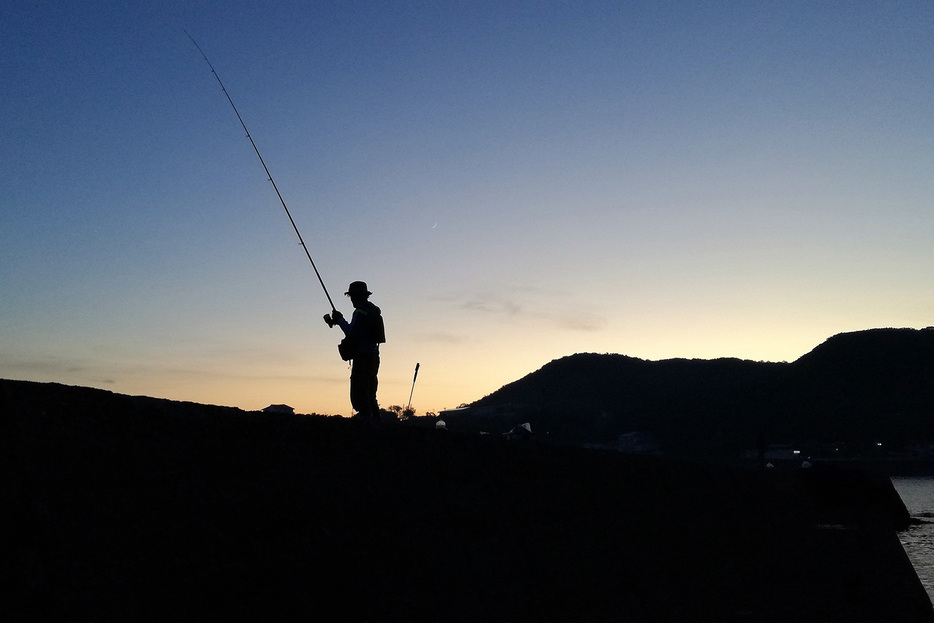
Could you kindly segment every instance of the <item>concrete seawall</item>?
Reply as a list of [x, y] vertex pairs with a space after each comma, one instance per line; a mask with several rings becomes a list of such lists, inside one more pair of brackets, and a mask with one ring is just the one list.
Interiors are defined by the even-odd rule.
[[0, 381], [0, 404], [3, 414], [4, 507], [11, 508], [16, 600], [4, 607], [21, 620], [197, 620], [230, 618], [398, 621], [580, 620], [593, 621], [934, 621], [931, 605], [899, 543], [895, 529], [905, 517], [888, 482], [845, 470], [757, 471], [521, 443], [507, 443], [400, 426], [369, 427], [337, 418], [261, 414], [53, 385]]

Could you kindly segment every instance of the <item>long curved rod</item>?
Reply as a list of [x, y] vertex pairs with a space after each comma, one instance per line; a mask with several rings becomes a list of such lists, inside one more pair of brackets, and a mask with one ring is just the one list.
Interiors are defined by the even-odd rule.
[[306, 255], [328, 300], [332, 311], [337, 311], [323, 280], [288, 208], [272, 176], [240, 114], [215, 69], [200, 46], [186, 30], [186, 34], [201, 54], [211, 70], [234, 111], [266, 173], [268, 180], [272, 185], [284, 209]]

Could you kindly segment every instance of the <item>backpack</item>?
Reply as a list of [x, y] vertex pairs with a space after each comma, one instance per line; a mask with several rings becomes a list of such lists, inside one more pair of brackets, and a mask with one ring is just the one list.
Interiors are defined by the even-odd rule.
[[367, 302], [364, 306], [355, 310], [361, 312], [366, 320], [365, 325], [359, 333], [359, 337], [345, 336], [338, 345], [338, 350], [342, 360], [347, 361], [352, 360], [357, 350], [358, 342], [381, 344], [386, 342], [384, 324], [380, 309], [372, 303]]

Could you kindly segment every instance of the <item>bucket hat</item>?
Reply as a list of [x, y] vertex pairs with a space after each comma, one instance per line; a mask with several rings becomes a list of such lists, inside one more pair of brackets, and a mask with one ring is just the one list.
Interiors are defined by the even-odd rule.
[[364, 295], [368, 296], [373, 293], [368, 290], [366, 282], [360, 281], [355, 281], [349, 284], [348, 291], [344, 294], [348, 296], [359, 295]]

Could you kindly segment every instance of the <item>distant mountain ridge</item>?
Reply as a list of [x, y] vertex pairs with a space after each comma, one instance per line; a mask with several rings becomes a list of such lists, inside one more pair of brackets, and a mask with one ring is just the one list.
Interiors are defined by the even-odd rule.
[[458, 424], [488, 429], [531, 420], [534, 430], [560, 442], [613, 442], [618, 435], [633, 431], [648, 431], [677, 453], [736, 452], [753, 446], [761, 435], [771, 442], [846, 445], [854, 452], [880, 443], [901, 448], [934, 441], [934, 328], [919, 329], [876, 329], [835, 335], [792, 363], [757, 362], [730, 358], [707, 360], [672, 359], [653, 362], [623, 355], [582, 353], [561, 358], [473, 403], [467, 412], [456, 418]]

